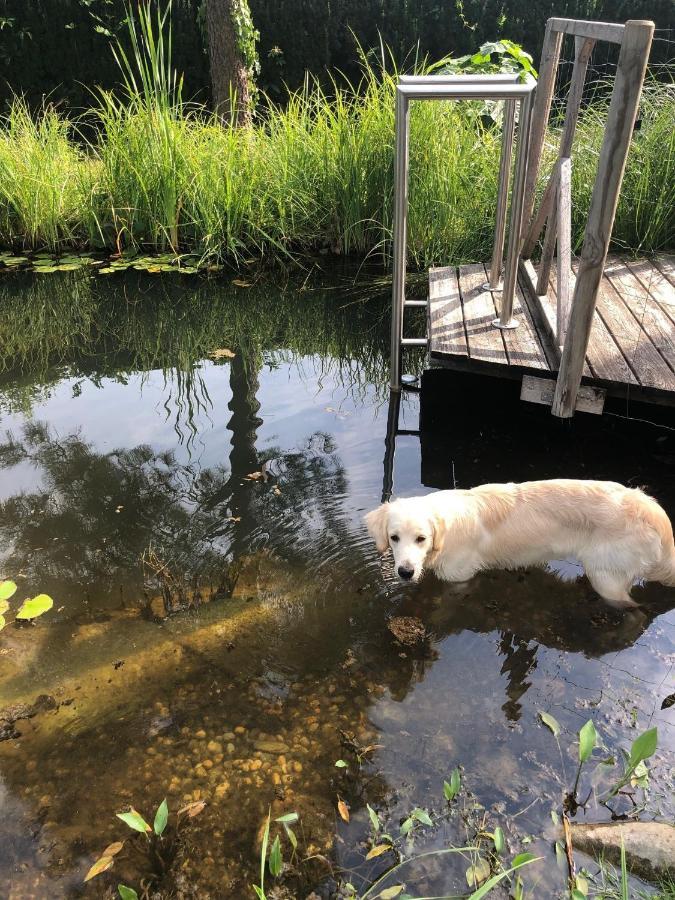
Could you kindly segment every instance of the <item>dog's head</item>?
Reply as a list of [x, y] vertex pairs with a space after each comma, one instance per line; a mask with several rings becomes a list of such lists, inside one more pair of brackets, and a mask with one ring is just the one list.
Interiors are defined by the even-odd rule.
[[403, 582], [417, 582], [423, 573], [425, 565], [429, 565], [441, 549], [443, 541], [443, 527], [439, 518], [424, 507], [419, 498], [409, 498], [383, 504], [365, 516], [365, 523], [380, 553], [385, 553], [390, 546], [393, 552], [395, 572]]

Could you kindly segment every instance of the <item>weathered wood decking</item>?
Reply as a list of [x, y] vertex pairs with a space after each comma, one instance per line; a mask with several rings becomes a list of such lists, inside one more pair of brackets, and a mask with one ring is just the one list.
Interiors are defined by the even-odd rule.
[[[654, 402], [675, 404], [675, 256], [660, 255], [651, 261], [608, 258], [598, 296], [583, 373], [583, 384], [604, 388], [609, 395], [639, 398]], [[537, 299], [528, 295], [525, 279], [519, 279], [513, 311], [520, 324], [515, 330], [499, 330], [491, 324], [498, 315], [500, 295], [486, 290], [488, 274], [483, 264], [436, 268], [429, 272], [430, 357], [435, 363], [458, 369], [517, 378], [527, 375], [554, 378], [559, 366], [559, 355], [554, 342], [556, 319], [556, 277], [551, 278], [547, 296]], [[531, 262], [523, 262], [523, 266], [530, 267], [531, 280], [536, 281]]]

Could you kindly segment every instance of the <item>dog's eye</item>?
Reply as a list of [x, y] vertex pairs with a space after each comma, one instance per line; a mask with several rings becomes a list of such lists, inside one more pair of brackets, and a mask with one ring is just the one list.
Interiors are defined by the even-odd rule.
[[399, 541], [399, 536], [394, 534], [395, 535], [391, 535], [391, 541], [394, 542], [394, 543]]
[[427, 539], [423, 536], [421, 535], [416, 537], [416, 543], [420, 544], [422, 543]]

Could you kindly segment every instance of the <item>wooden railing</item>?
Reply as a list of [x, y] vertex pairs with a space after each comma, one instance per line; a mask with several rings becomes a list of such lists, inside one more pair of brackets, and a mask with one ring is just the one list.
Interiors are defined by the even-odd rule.
[[[546, 294], [554, 252], [558, 243], [558, 301], [555, 342], [560, 352], [560, 362], [552, 408], [553, 415], [569, 418], [574, 413], [600, 282], [603, 272], [632, 133], [638, 109], [654, 28], [654, 22], [632, 20], [623, 25], [619, 24], [551, 18], [547, 23], [534, 108], [523, 205], [525, 226], [522, 232], [522, 259], [531, 257], [543, 230], [544, 236], [540, 266], [536, 286], [521, 259], [520, 272], [532, 299]], [[590, 56], [597, 41], [607, 41], [621, 45], [617, 68], [583, 242], [573, 298], [569, 300], [571, 261], [570, 231], [571, 213], [571, 154]], [[535, 192], [564, 34], [575, 37], [575, 58], [558, 156], [538, 209], [534, 211]]]

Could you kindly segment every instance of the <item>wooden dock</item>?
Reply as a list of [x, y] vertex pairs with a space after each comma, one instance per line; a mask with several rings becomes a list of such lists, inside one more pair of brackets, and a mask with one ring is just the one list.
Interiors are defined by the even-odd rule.
[[[530, 285], [536, 282], [535, 266], [529, 261], [520, 261], [521, 269], [512, 313], [520, 324], [514, 330], [500, 330], [491, 324], [500, 312], [501, 293], [487, 291], [488, 272], [483, 264], [430, 269], [429, 277], [429, 350], [432, 363], [466, 371], [523, 379], [522, 398], [549, 404], [559, 366], [560, 350], [555, 345], [557, 299], [555, 274], [550, 277], [548, 294], [536, 297]], [[583, 370], [582, 387], [587, 397], [596, 393], [675, 405], [675, 256], [661, 255], [647, 261], [608, 257], [600, 286]], [[573, 260], [571, 279], [573, 292], [576, 264]], [[548, 379], [550, 386], [538, 379]]]

